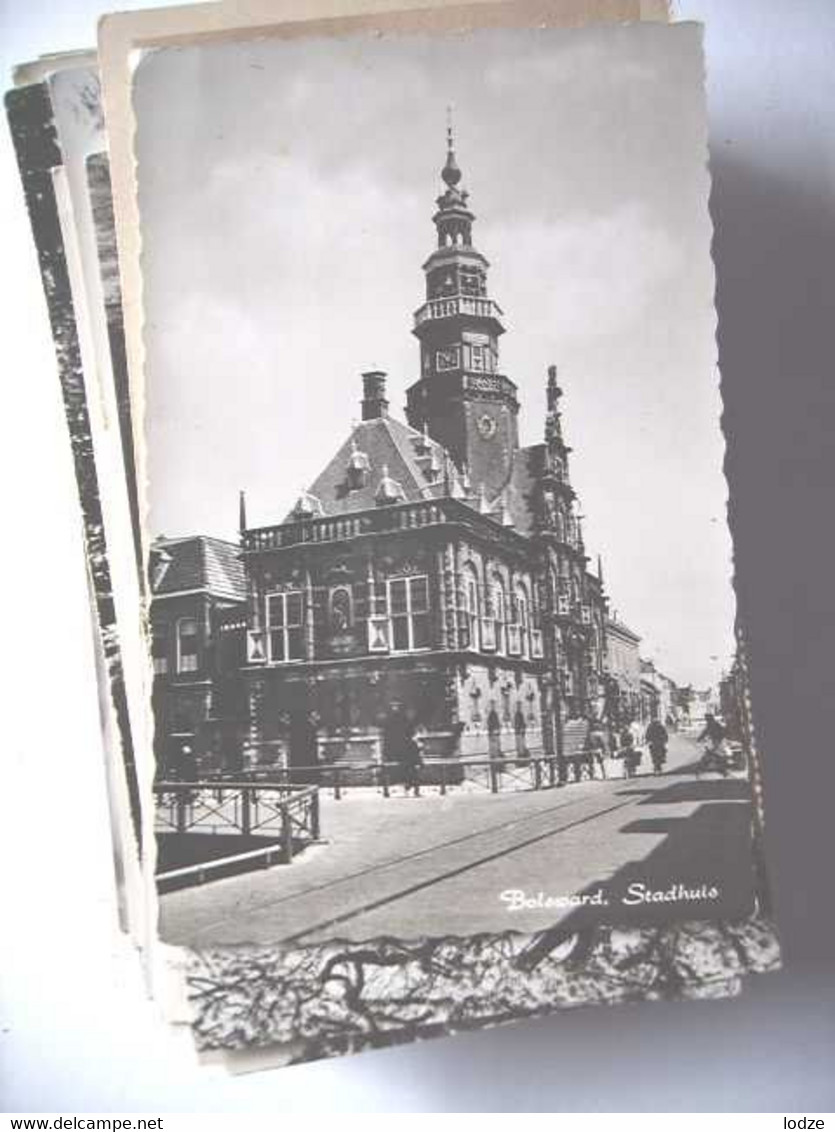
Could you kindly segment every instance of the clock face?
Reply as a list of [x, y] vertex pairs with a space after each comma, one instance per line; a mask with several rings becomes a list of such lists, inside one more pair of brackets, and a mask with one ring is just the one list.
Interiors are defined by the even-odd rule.
[[489, 413], [484, 413], [478, 419], [477, 426], [480, 433], [483, 438], [488, 439], [495, 435], [497, 428], [497, 423], [495, 418]]

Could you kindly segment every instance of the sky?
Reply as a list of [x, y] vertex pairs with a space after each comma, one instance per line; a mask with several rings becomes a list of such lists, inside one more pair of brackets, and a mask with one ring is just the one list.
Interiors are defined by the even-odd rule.
[[249, 526], [279, 523], [303, 488], [313, 481], [360, 414], [362, 370], [385, 369], [392, 412], [402, 418], [406, 387], [420, 376], [411, 315], [424, 299], [422, 264], [434, 246], [433, 213], [444, 159], [447, 106], [452, 106], [458, 160], [476, 219], [472, 242], [490, 261], [489, 290], [507, 315], [499, 368], [519, 386], [521, 443], [542, 440], [547, 365], [558, 365], [573, 484], [580, 497], [588, 553], [601, 556], [611, 606], [642, 638], [642, 654], [680, 683], [712, 684], [731, 660], [734, 602], [715, 331], [701, 32], [695, 25], [648, 25], [472, 32], [442, 38], [411, 34], [259, 41], [159, 49], [144, 56], [135, 74], [136, 146], [143, 249], [150, 530], [155, 534], [236, 536], [238, 490], [246, 489]]

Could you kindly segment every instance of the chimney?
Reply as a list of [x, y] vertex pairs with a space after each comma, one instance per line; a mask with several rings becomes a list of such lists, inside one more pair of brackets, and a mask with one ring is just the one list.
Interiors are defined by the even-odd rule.
[[362, 420], [370, 420], [388, 416], [388, 403], [385, 386], [386, 376], [385, 372], [376, 370], [362, 373], [363, 383]]

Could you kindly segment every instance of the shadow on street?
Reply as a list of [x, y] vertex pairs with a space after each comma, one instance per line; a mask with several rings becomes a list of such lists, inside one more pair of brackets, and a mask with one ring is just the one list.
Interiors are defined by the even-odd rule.
[[[617, 792], [622, 795], [646, 795], [639, 805], [648, 807], [648, 816], [632, 820], [619, 829], [617, 836], [654, 835], [664, 838], [646, 857], [629, 860], [612, 874], [596, 878], [581, 891], [590, 896], [602, 888], [609, 903], [605, 908], [578, 907], [558, 924], [561, 937], [603, 922], [623, 926], [706, 918], [737, 919], [749, 914], [754, 908], [754, 876], [752, 860], [750, 791], [748, 781], [732, 779], [704, 779], [671, 783], [669, 787], [649, 792], [633, 787]], [[664, 813], [667, 806], [689, 804], [697, 806], [690, 815]], [[646, 894], [661, 894], [672, 898], [645, 899]], [[706, 897], [705, 889], [717, 892], [714, 898]], [[671, 892], [676, 885], [687, 891]]]

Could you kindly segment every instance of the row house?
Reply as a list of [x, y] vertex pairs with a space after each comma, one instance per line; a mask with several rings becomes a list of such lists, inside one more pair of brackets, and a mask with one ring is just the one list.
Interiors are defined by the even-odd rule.
[[154, 741], [158, 774], [163, 778], [171, 773], [187, 776], [240, 765], [240, 738], [246, 719], [240, 672], [245, 658], [245, 583], [239, 545], [219, 539], [198, 536], [186, 538], [156, 540], [151, 547], [149, 569], [152, 598], [149, 616], [153, 673]]

